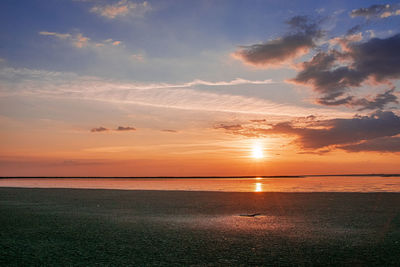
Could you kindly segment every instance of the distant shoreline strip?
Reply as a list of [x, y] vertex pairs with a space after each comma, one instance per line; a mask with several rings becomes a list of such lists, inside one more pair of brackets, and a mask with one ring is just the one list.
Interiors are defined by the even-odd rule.
[[347, 177], [345, 176], [354, 177], [400, 177], [400, 174], [326, 174], [324, 175], [299, 175], [277, 176], [266, 176], [262, 175], [254, 176], [184, 176], [186, 177], [180, 176], [8, 176], [0, 177], [0, 179], [11, 179], [22, 178], [35, 179], [39, 178], [50, 179], [83, 179], [81, 178], [90, 179], [113, 179], [111, 178], [118, 179], [210, 179], [239, 178], [287, 178], [301, 178], [324, 177]]

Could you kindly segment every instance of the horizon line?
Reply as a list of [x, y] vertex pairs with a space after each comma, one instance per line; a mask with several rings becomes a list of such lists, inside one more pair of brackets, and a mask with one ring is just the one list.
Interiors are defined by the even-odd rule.
[[71, 179], [88, 178], [108, 178], [131, 179], [169, 179], [181, 179], [194, 178], [198, 179], [221, 178], [295, 178], [318, 177], [340, 177], [349, 176], [354, 177], [358, 176], [379, 177], [400, 177], [400, 173], [383, 173], [379, 174], [373, 173], [367, 174], [325, 174], [317, 175], [319, 174], [307, 175], [254, 175], [232, 176], [0, 176], [0, 179], [21, 178], [67, 178]]

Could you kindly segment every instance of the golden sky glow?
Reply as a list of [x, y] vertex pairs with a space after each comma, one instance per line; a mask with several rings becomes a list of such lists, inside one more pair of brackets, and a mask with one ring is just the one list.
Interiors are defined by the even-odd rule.
[[239, 1], [183, 1], [179, 6], [169, 1], [111, 1], [109, 5], [96, 1], [61, 1], [60, 6], [44, 0], [26, 6], [14, 1], [1, 1], [2, 23], [13, 27], [2, 27], [0, 54], [0, 176], [214, 176], [330, 174], [363, 173], [400, 173], [400, 113], [399, 109], [400, 49], [400, 34], [397, 26], [400, 21], [398, 5], [374, 6], [372, 1], [348, 1], [332, 4], [329, 0], [306, 4], [300, 1], [260, 1], [253, 5], [244, 5]]

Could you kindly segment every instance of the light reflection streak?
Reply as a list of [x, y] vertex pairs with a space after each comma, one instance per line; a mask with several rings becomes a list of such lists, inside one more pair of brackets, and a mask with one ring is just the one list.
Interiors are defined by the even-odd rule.
[[262, 183], [255, 183], [255, 192], [262, 192]]

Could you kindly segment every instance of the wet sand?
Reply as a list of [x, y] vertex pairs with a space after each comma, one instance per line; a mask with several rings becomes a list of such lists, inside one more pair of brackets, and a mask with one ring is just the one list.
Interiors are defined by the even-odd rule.
[[[400, 252], [400, 193], [249, 193], [109, 190], [0, 188], [0, 265], [5, 266], [172, 266], [212, 266], [319, 265], [360, 265], [393, 266], [399, 264]], [[238, 215], [260, 213], [259, 217], [244, 217]]]

